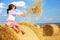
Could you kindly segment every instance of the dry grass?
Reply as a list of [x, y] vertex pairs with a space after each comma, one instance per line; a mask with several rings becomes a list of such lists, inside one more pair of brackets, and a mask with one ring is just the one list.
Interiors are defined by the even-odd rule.
[[[45, 36], [41, 35], [43, 34], [43, 27], [41, 28], [39, 28], [31, 24], [24, 22], [20, 24], [25, 25], [26, 25], [26, 26], [31, 28], [36, 34], [40, 40], [60, 40], [60, 32], [57, 33], [57, 29], [58, 29], [59, 32], [60, 30], [59, 28], [56, 29], [56, 25], [58, 27], [56, 24], [52, 24], [53, 26], [53, 30], [54, 32], [52, 36]], [[58, 34], [55, 34], [56, 33]]]
[[[40, 40], [43, 40], [43, 35], [42, 37], [43, 33], [43, 32], [41, 28], [39, 28], [40, 26], [38, 24], [37, 26], [27, 22], [23, 22], [19, 24], [24, 25], [32, 29], [36, 35], [37, 35]], [[39, 27], [38, 27], [38, 26], [39, 26]]]
[[33, 32], [32, 29], [28, 27], [26, 27], [25, 25], [21, 25], [20, 27], [22, 31], [23, 30], [25, 33], [25, 35], [22, 35], [22, 33], [17, 33], [11, 28], [3, 26], [2, 28], [2, 24], [0, 27], [1, 27], [0, 30], [0, 39], [3, 40], [39, 40], [39, 39], [35, 33], [34, 34], [34, 30]]
[[18, 38], [15, 31], [12, 29], [8, 27], [3, 26], [3, 28], [0, 24], [1, 29], [0, 27], [0, 39], [3, 40], [18, 40]]
[[[0, 40], [60, 40], [60, 32], [58, 34], [50, 36], [43, 36], [43, 28], [40, 28], [39, 24], [38, 26], [37, 26], [30, 23], [24, 22], [18, 24], [22, 25], [20, 26], [21, 30], [23, 30], [25, 33], [25, 35], [23, 35], [20, 33], [16, 33], [14, 30], [14, 29], [0, 25]], [[60, 29], [58, 30], [60, 31]]]

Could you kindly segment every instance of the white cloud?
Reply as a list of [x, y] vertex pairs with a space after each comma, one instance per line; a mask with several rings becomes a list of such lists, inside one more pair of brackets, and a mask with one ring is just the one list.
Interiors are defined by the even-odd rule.
[[24, 7], [26, 3], [23, 1], [19, 1], [17, 2], [13, 2], [9, 4], [13, 4], [19, 7]]
[[4, 16], [8, 16], [5, 14], [3, 15], [2, 16], [6, 17]]
[[0, 13], [2, 13], [2, 9], [0, 9]]
[[0, 8], [6, 8], [4, 6], [5, 4], [4, 3], [0, 3]]
[[2, 13], [2, 9], [5, 8], [5, 4], [4, 3], [0, 3], [0, 13]]
[[45, 18], [48, 20], [53, 20], [53, 18]]
[[49, 18], [43, 17], [45, 18], [40, 18], [40, 20], [42, 20], [53, 21], [55, 19], [53, 18]]

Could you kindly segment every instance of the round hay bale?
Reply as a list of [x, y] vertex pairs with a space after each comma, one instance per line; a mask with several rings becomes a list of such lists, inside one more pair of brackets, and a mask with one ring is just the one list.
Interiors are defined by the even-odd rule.
[[18, 38], [15, 31], [12, 29], [8, 27], [4, 27], [0, 29], [0, 39], [3, 40], [18, 40]]
[[43, 31], [45, 36], [51, 36], [57, 34], [59, 30], [58, 26], [55, 24], [50, 24], [46, 25], [43, 27]]
[[20, 25], [20, 29], [24, 31], [25, 33], [25, 35], [22, 35], [21, 31], [20, 33], [16, 33], [16, 31], [13, 31], [15, 30], [9, 27], [4, 27], [0, 29], [0, 39], [3, 40], [40, 40], [31, 28], [27, 27], [24, 25]]
[[38, 28], [40, 28], [40, 26], [38, 25], [34, 25]]
[[21, 30], [23, 30], [25, 33], [24, 37], [23, 35], [19, 35], [24, 39], [21, 40], [40, 40], [34, 31], [30, 28], [24, 25], [22, 25], [20, 26]]
[[41, 30], [39, 25], [34, 25], [30, 23], [25, 22], [21, 22], [23, 23], [20, 23], [20, 25], [24, 25], [29, 28], [33, 31], [34, 31], [34, 32], [37, 36], [39, 39], [39, 40], [43, 40], [43, 32], [42, 31], [44, 30]]
[[3, 27], [1, 23], [0, 25], [0, 29]]

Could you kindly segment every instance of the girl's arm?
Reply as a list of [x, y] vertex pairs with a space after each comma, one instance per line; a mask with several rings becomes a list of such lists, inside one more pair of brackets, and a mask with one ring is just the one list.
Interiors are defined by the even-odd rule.
[[16, 16], [26, 16], [26, 14], [20, 11], [21, 12], [12, 12], [11, 15]]

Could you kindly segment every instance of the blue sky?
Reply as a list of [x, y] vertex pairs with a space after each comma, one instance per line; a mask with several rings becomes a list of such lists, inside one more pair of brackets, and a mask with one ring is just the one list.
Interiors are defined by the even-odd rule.
[[[32, 23], [60, 23], [60, 0], [43, 0], [42, 7], [43, 12], [42, 13], [40, 16], [33, 16], [35, 15], [23, 17], [19, 16], [21, 17], [17, 16], [16, 18], [16, 22], [27, 21], [31, 22]], [[3, 24], [7, 18], [6, 14], [6, 10], [9, 4], [13, 2], [23, 1], [27, 4], [24, 5], [29, 6], [31, 6], [35, 3], [34, 0], [0, 0], [0, 23], [2, 23]], [[20, 8], [18, 7], [16, 8], [20, 10]]]

